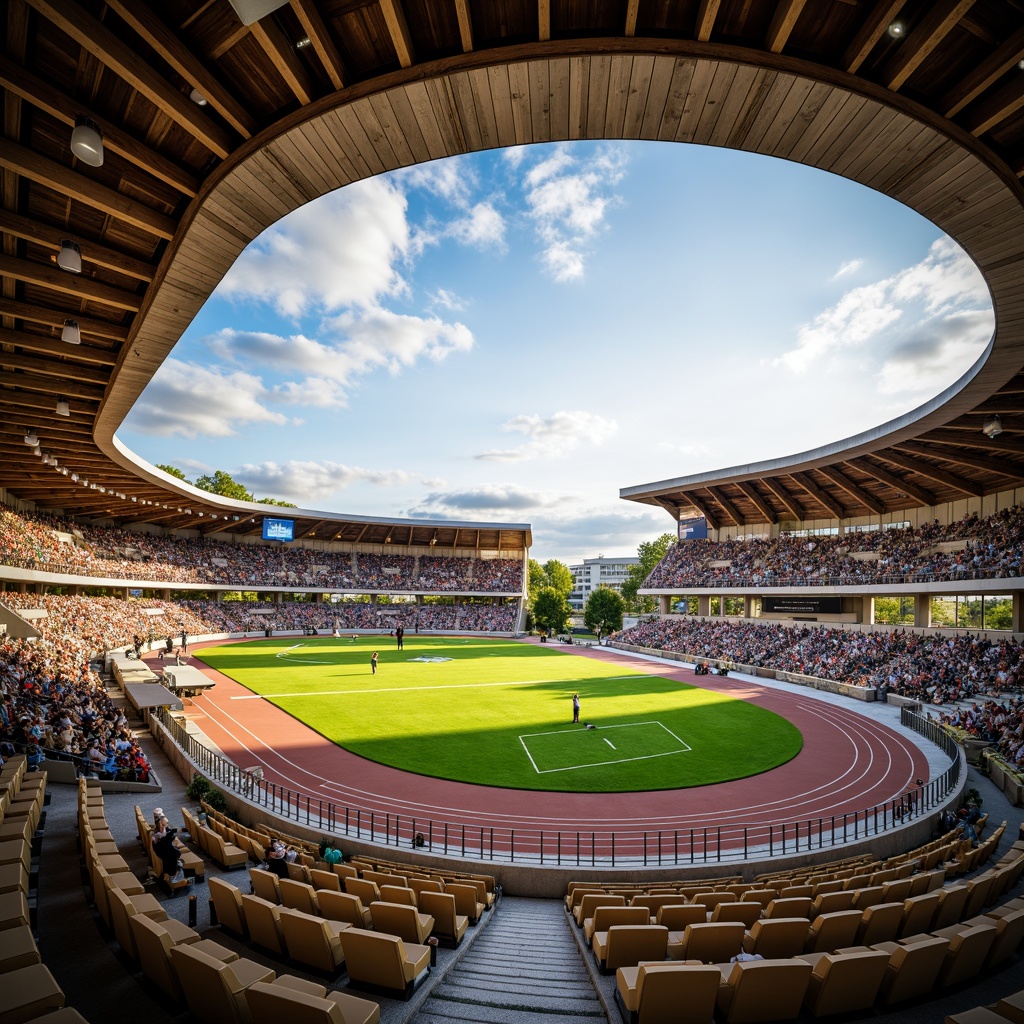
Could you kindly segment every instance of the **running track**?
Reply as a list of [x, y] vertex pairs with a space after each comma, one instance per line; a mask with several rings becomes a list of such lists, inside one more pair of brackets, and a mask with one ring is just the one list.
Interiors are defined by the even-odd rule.
[[[196, 666], [218, 682], [215, 689], [195, 699], [188, 716], [239, 767], [263, 766], [266, 780], [311, 798], [315, 807], [322, 801], [361, 811], [362, 821], [398, 814], [426, 832], [426, 819], [448, 823], [453, 835], [464, 826], [475, 836], [483, 829], [516, 830], [516, 854], [529, 848], [531, 833], [585, 832], [588, 854], [592, 830], [603, 834], [602, 851], [611, 833], [665, 830], [669, 835], [729, 827], [733, 837], [722, 841], [726, 847], [743, 843], [738, 826], [750, 827], [752, 844], [767, 842], [768, 824], [825, 820], [826, 832], [832, 819], [890, 801], [913, 787], [916, 778], [930, 779], [926, 757], [912, 742], [870, 717], [810, 697], [735, 678], [695, 677], [689, 668], [611, 653], [598, 648], [579, 648], [579, 655], [613, 662], [625, 672], [645, 673], [674, 679], [750, 701], [786, 717], [800, 729], [805, 743], [796, 758], [773, 770], [750, 778], [698, 788], [644, 793], [578, 794], [533, 792], [472, 785], [413, 775], [365, 760], [334, 745], [266, 700], [235, 700], [251, 692], [202, 663]], [[492, 841], [496, 851], [505, 841]], [[626, 853], [620, 838], [619, 853]]]

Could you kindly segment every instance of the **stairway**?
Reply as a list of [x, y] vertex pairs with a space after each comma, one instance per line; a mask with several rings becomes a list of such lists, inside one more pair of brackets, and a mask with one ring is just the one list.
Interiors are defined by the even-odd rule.
[[607, 1019], [582, 960], [560, 901], [504, 897], [492, 912], [495, 917], [424, 1003], [410, 1024], [452, 1024], [456, 1021], [501, 1024], [531, 1024], [544, 1019], [561, 1024], [603, 1024]]

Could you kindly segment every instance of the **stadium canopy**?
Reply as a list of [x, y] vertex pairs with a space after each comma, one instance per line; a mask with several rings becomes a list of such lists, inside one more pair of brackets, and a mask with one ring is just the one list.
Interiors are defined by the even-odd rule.
[[[626, 489], [623, 497], [707, 515], [711, 525], [876, 514], [1006, 489], [1023, 478], [1024, 197], [1024, 7], [1016, 0], [255, 0], [6, 0], [0, 70], [4, 92], [2, 252], [0, 256], [0, 485], [20, 498], [81, 515], [239, 533], [267, 507], [231, 503], [179, 483], [119, 445], [115, 431], [196, 313], [245, 246], [268, 225], [312, 199], [360, 178], [439, 157], [534, 142], [594, 138], [690, 142], [768, 154], [838, 173], [904, 202], [954, 237], [980, 266], [992, 295], [997, 327], [988, 351], [958, 383], [919, 410], [859, 437], [789, 459]], [[383, 542], [400, 521], [365, 521], [298, 509], [300, 535]], [[500, 547], [515, 534], [528, 543], [528, 527], [418, 523], [410, 531], [461, 529], [492, 530], [479, 547]], [[103, 165], [91, 166], [88, 137], [71, 152], [73, 129], [102, 132]], [[81, 344], [61, 341], [66, 320], [77, 322]], [[31, 429], [40, 440], [48, 465], [22, 439]], [[990, 439], [981, 428], [997, 413], [1004, 432]], [[59, 269], [74, 254], [79, 247], [81, 273]], [[643, 317], [643, 296], [624, 296]]]

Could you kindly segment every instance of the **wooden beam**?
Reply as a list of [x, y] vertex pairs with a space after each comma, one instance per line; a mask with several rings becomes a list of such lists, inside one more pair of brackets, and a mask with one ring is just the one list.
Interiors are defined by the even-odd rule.
[[173, 239], [178, 224], [174, 219], [101, 184], [59, 163], [6, 139], [0, 139], [0, 165], [68, 197], [108, 214], [116, 220], [122, 220], [165, 240]]
[[290, 5], [301, 25], [335, 89], [341, 90], [345, 84], [345, 72], [343, 60], [313, 0], [290, 0]]
[[34, 284], [78, 297], [83, 300], [103, 303], [119, 309], [137, 312], [143, 299], [133, 293], [104, 284], [78, 274], [72, 274], [58, 268], [55, 264], [50, 266], [29, 260], [15, 258], [0, 254], [0, 276]]
[[[200, 108], [153, 70], [142, 55], [76, 4], [51, 0], [27, 0], [42, 16], [68, 35], [103, 64], [147, 98], [173, 121], [180, 125], [216, 156], [226, 158], [235, 147], [230, 134], [201, 112]], [[157, 22], [150, 9], [146, 8], [150, 22]]]
[[[0, 409], [8, 420], [19, 423], [17, 416], [25, 414], [25, 410], [34, 410], [31, 414], [34, 418], [41, 412], [55, 418], [55, 402], [53, 398], [0, 388]], [[72, 416], [85, 415], [91, 423], [95, 415], [95, 410], [77, 410], [72, 408]], [[36, 425], [34, 422], [24, 426]], [[17, 410], [16, 414], [11, 410]]]
[[797, 483], [827, 511], [832, 513], [832, 517], [842, 519], [847, 518], [847, 513], [843, 506], [824, 490], [806, 473], [791, 473], [791, 478]]
[[859, 459], [849, 464], [869, 474], [882, 483], [917, 500], [923, 505], [930, 506], [937, 504], [937, 497], [932, 492], [897, 475], [884, 468], [864, 459]]
[[656, 497], [654, 500], [658, 505], [670, 513], [678, 522], [679, 512], [679, 507], [678, 503], [664, 498]]
[[952, 118], [996, 81], [1015, 66], [1024, 55], [1024, 26], [1015, 32], [986, 59], [969, 70], [940, 101], [939, 110], [944, 112], [945, 117]]
[[551, 0], [537, 0], [538, 18], [538, 38], [540, 42], [548, 42], [551, 38]]
[[709, 41], [715, 20], [719, 10], [721, 0], [700, 0], [695, 26], [695, 40], [702, 42]]
[[875, 6], [867, 17], [843, 55], [842, 65], [848, 73], [856, 73], [903, 6], [906, 0], [876, 0]]
[[927, 445], [909, 442], [901, 446], [901, 450], [917, 455], [944, 460], [947, 462], [980, 470], [987, 473], [993, 473], [1014, 478], [1024, 477], [1024, 468], [1018, 463], [988, 455], [968, 453], [956, 450], [945, 450], [933, 448]]
[[705, 519], [710, 527], [716, 530], [720, 528], [721, 521], [717, 513], [711, 511], [711, 507], [705, 499], [696, 497], [692, 492], [681, 492], [680, 497], [685, 501], [692, 505]]
[[736, 484], [737, 488], [751, 501], [762, 515], [765, 516], [767, 522], [773, 525], [778, 523], [778, 516], [767, 501], [758, 493], [752, 482], [743, 481]]
[[53, 327], [61, 328], [66, 319], [74, 319], [79, 325], [81, 333], [122, 342], [127, 340], [128, 328], [96, 318], [84, 317], [73, 311], [60, 310], [21, 302], [0, 296], [0, 314], [34, 323], [40, 323]]
[[921, 436], [920, 440], [936, 444], [965, 446], [983, 453], [994, 450], [1024, 454], [1024, 440], [1005, 432], [993, 438], [988, 438], [979, 429], [970, 429], [960, 432], [955, 429], [936, 429]]
[[973, 5], [976, 0], [932, 0], [923, 19], [898, 48], [893, 58], [886, 65], [881, 74], [882, 85], [897, 92], [918, 68], [952, 30], [964, 15]]
[[768, 488], [778, 499], [791, 516], [799, 521], [807, 518], [806, 511], [787, 488], [783, 485], [780, 478], [770, 478], [766, 477], [761, 479], [762, 484]]
[[738, 526], [744, 525], [745, 519], [721, 488], [710, 486], [705, 488], [733, 521]]
[[[65, 379], [52, 380], [48, 377], [27, 373], [0, 373], [0, 387], [29, 389], [55, 395], [95, 402], [102, 401], [104, 388], [70, 382]], [[17, 393], [0, 391], [0, 401], [16, 401]]]
[[250, 26], [251, 33], [262, 49], [286, 85], [303, 106], [309, 105], [315, 95], [315, 88], [293, 45], [273, 20], [273, 15], [268, 16]]
[[82, 259], [85, 264], [91, 263], [147, 283], [155, 277], [155, 269], [152, 265], [95, 242], [82, 239], [69, 229], [45, 224], [6, 210], [0, 210], [0, 231], [46, 247], [55, 252], [59, 252], [62, 240], [71, 238], [82, 246]]
[[781, 53], [785, 46], [808, 0], [779, 0], [767, 33], [765, 44], [767, 50], [772, 53]]
[[236, 23], [231, 31], [220, 38], [207, 53], [208, 59], [216, 61], [249, 35], [249, 27], [236, 18]]
[[855, 482], [849, 479], [844, 473], [834, 466], [820, 466], [816, 471], [838, 486], [855, 500], [872, 512], [881, 515], [886, 511], [884, 504], [861, 487]]
[[104, 149], [116, 153], [135, 166], [192, 198], [198, 193], [199, 180], [186, 169], [149, 148], [109, 120], [30, 73], [6, 57], [0, 54], [0, 85], [70, 127], [75, 126], [77, 116], [87, 116], [100, 127], [103, 137]]
[[990, 97], [983, 100], [967, 113], [963, 121], [964, 127], [976, 137], [984, 134], [1019, 112], [1024, 106], [1024, 75], [1018, 75]]
[[982, 497], [986, 490], [984, 486], [926, 462], [899, 453], [892, 449], [886, 448], [873, 453], [878, 458], [916, 474], [936, 481], [962, 493]]
[[25, 370], [35, 373], [59, 377], [66, 380], [76, 380], [106, 386], [110, 376], [108, 371], [57, 360], [40, 358], [30, 355], [0, 351], [0, 367], [17, 370]]
[[401, 0], [379, 0], [381, 10], [393, 45], [401, 67], [411, 67], [415, 62], [415, 54], [401, 2]]
[[639, 4], [639, 0], [627, 0], [627, 6], [624, 33], [625, 37], [634, 37], [636, 33], [636, 29]]

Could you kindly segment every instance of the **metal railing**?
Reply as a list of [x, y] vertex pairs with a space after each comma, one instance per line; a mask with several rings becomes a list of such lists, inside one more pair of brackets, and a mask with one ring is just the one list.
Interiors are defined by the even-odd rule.
[[164, 708], [152, 711], [171, 738], [201, 773], [220, 788], [264, 809], [269, 813], [331, 836], [473, 860], [552, 866], [645, 867], [707, 865], [795, 855], [826, 849], [836, 849], [884, 834], [943, 805], [958, 786], [964, 767], [963, 750], [943, 728], [905, 707], [901, 711], [901, 723], [924, 736], [948, 754], [951, 764], [938, 777], [885, 803], [841, 814], [766, 823], [709, 824], [690, 828], [577, 830], [515, 829], [497, 825], [473, 825], [336, 803], [265, 780], [250, 770], [242, 769], [203, 744]]

